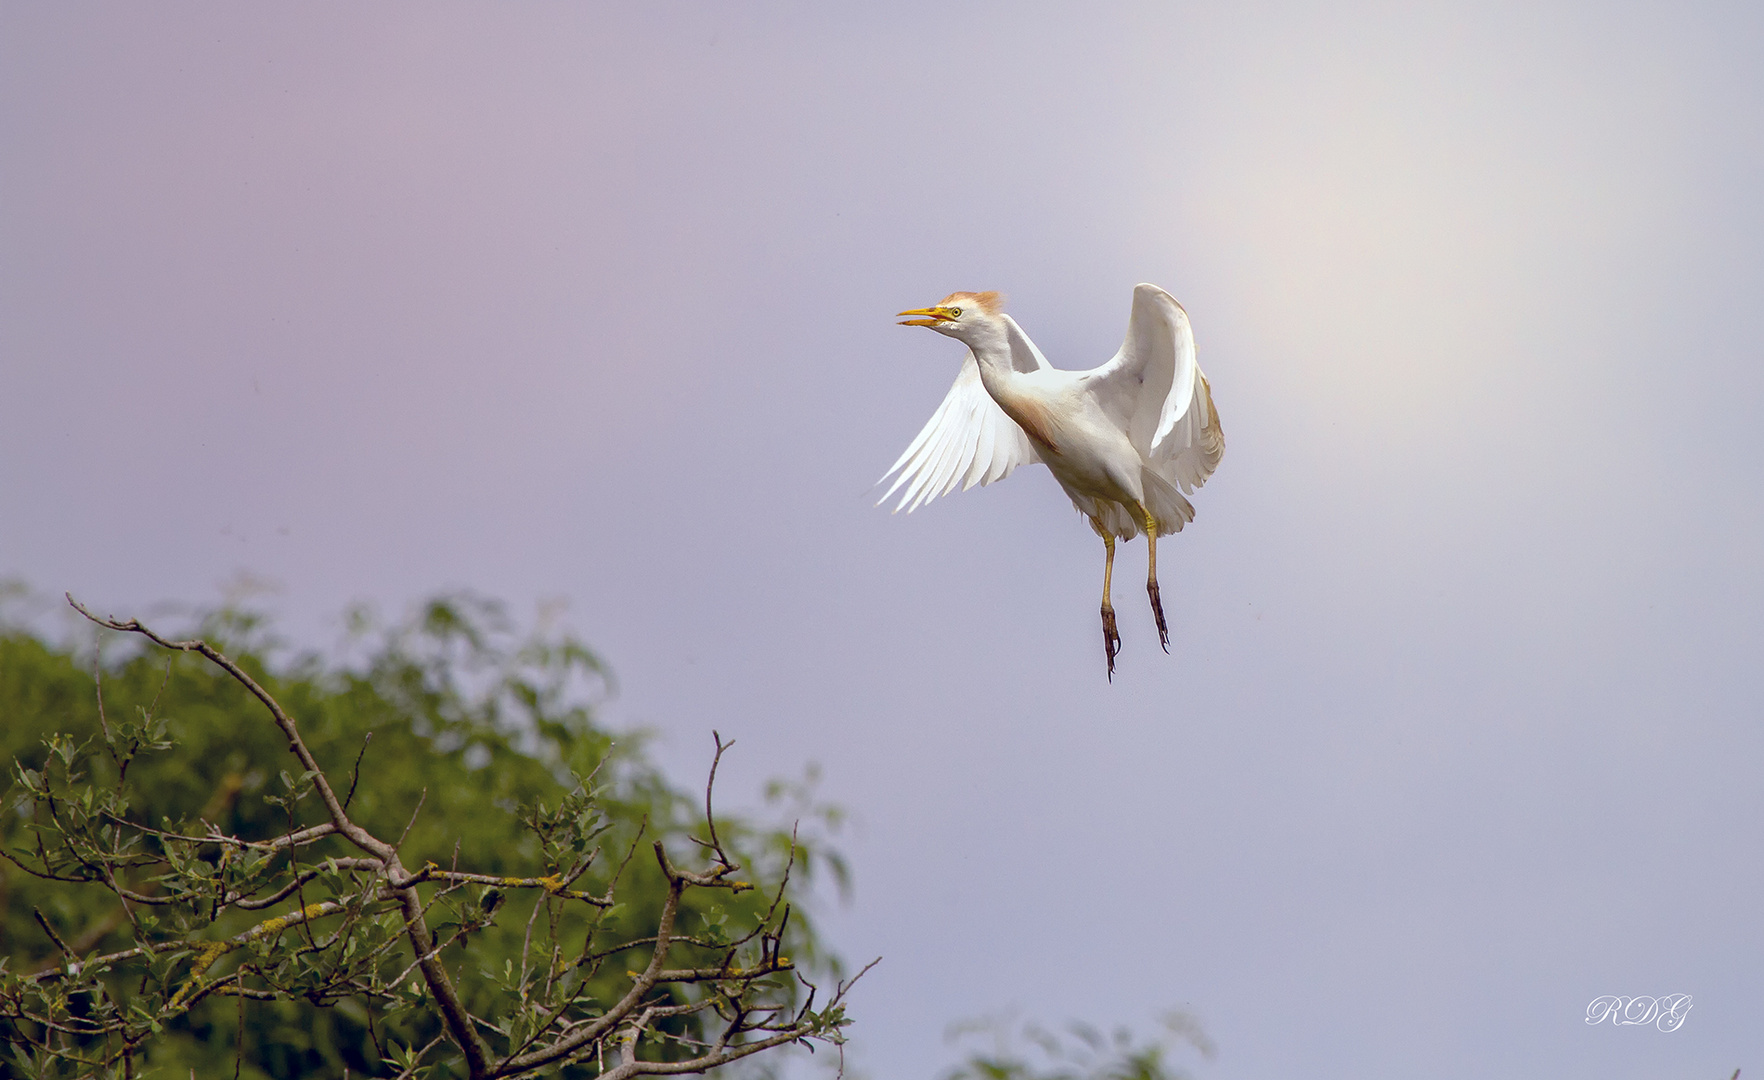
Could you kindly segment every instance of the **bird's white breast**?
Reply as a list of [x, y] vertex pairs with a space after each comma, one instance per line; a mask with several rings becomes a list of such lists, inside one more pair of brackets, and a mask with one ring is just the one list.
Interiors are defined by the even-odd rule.
[[1074, 373], [1058, 370], [1043, 370], [1014, 379], [994, 395], [1000, 406], [1037, 442], [1042, 458], [1063, 486], [1090, 496], [1120, 502], [1132, 502], [1141, 500], [1140, 457], [1123, 431], [1112, 423], [1091, 395], [1083, 393]]

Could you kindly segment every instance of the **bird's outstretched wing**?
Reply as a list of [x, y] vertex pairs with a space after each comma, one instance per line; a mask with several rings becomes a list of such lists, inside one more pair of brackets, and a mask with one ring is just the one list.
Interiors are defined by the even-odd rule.
[[1087, 384], [1110, 417], [1120, 423], [1148, 466], [1188, 494], [1204, 483], [1218, 465], [1224, 450], [1223, 435], [1207, 381], [1198, 366], [1192, 332], [1185, 310], [1168, 293], [1152, 284], [1136, 285], [1126, 339], [1120, 351], [1108, 363], [1086, 374]]
[[[1041, 461], [1026, 433], [994, 402], [982, 383], [976, 359], [970, 351], [964, 360], [956, 381], [928, 423], [883, 477], [899, 474], [877, 505], [905, 489], [894, 509], [912, 511], [932, 499], [955, 490], [959, 483], [963, 491], [977, 484], [984, 486], [1007, 476], [1018, 466]], [[1013, 367], [1025, 372], [1050, 367], [1047, 360], [1009, 316], [1004, 316], [1010, 331]]]

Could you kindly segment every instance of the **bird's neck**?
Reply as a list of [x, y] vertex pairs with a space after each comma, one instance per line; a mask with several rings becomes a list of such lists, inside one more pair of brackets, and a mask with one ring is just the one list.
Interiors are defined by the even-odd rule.
[[1058, 418], [1029, 386], [1027, 376], [1015, 367], [1008, 338], [1001, 329], [998, 333], [977, 336], [970, 344], [984, 388], [1006, 415], [1010, 417], [1037, 446], [1048, 461], [1062, 453]]
[[976, 359], [983, 384], [991, 396], [1002, 404], [1011, 391], [1011, 384], [1022, 376], [1014, 367], [1008, 340], [1002, 331], [988, 327], [987, 332], [977, 335], [968, 343]]

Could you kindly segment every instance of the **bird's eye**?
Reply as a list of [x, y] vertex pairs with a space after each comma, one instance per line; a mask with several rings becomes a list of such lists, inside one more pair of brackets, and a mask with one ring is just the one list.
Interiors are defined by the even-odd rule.
[[951, 316], [958, 319], [962, 314], [962, 309], [958, 307], [954, 307], [949, 309]]

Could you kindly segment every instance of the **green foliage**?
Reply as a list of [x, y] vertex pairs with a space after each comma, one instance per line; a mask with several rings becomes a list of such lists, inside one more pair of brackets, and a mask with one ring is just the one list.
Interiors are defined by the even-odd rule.
[[[734, 1025], [736, 1045], [784, 1030], [836, 1039], [844, 1016], [837, 999], [808, 1012], [796, 971], [835, 965], [786, 891], [825, 871], [843, 883], [845, 866], [825, 841], [721, 817], [706, 831], [704, 794], [679, 791], [645, 758], [640, 737], [613, 738], [592, 716], [608, 680], [600, 660], [568, 635], [517, 635], [498, 605], [465, 596], [431, 601], [414, 621], [387, 628], [356, 612], [360, 661], [344, 666], [309, 656], [282, 663], [262, 623], [233, 611], [205, 618], [199, 632], [294, 717], [317, 770], [302, 767], [285, 735], [241, 682], [204, 657], [108, 635], [106, 662], [20, 629], [0, 633], [0, 761], [16, 762], [0, 811], [1, 1030], [15, 1052], [0, 1075], [239, 1075], [249, 1077], [467, 1075], [424, 970], [413, 968], [410, 921], [389, 884], [396, 875], [338, 834], [286, 841], [330, 821], [322, 796], [327, 781], [354, 824], [395, 847], [459, 997], [493, 1056], [544, 1044], [552, 1007], [586, 1023], [631, 991], [665, 915], [679, 937], [665, 967], [698, 974], [656, 983], [642, 1000], [662, 1011], [617, 1029], [643, 1041], [643, 1059], [681, 1060]], [[595, 1076], [617, 1056], [616, 1031], [593, 1044], [594, 1055], [553, 1075]], [[92, 1065], [56, 1064], [41, 1051], [54, 1022]], [[824, 826], [838, 822], [801, 784], [776, 789]]]
[[1181, 1080], [1189, 1074], [1170, 1062], [1172, 1039], [1188, 1044], [1203, 1057], [1211, 1058], [1216, 1051], [1197, 1021], [1187, 1013], [1173, 1012], [1162, 1018], [1166, 1036], [1142, 1041], [1129, 1028], [1121, 1027], [1108, 1034], [1091, 1025], [1077, 1022], [1067, 1024], [1063, 1035], [1030, 1021], [1019, 1025], [998, 1019], [960, 1025], [952, 1030], [952, 1038], [961, 1042], [990, 1041], [990, 1047], [970, 1049], [964, 1062], [946, 1075], [945, 1080]]

